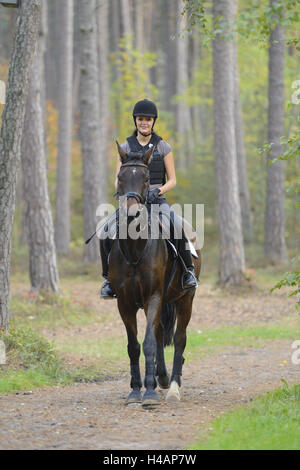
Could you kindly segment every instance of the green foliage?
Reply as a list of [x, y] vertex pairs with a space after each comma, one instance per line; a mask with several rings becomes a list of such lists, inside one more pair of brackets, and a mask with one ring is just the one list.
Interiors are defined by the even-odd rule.
[[284, 387], [268, 393], [266, 396], [257, 398], [250, 405], [225, 414], [212, 422], [208, 437], [203, 434], [198, 442], [191, 447], [191, 449], [230, 450], [298, 450], [300, 445], [300, 385], [288, 386], [285, 380], [283, 380]]
[[[298, 269], [297, 271], [285, 273], [283, 277], [271, 290], [272, 293], [275, 289], [279, 289], [284, 286], [285, 287], [296, 287], [296, 289], [292, 291], [289, 295], [291, 298], [291, 296], [300, 295], [300, 272]], [[298, 301], [296, 304], [296, 308], [299, 309], [300, 307], [300, 297]], [[299, 261], [300, 263], [300, 257], [296, 257], [293, 261]]]
[[[270, 164], [274, 164], [278, 161], [294, 161], [299, 158], [300, 152], [300, 131], [297, 127], [291, 137], [281, 137], [281, 143], [284, 148], [282, 154], [278, 157], [270, 161]], [[293, 272], [287, 272], [283, 277], [271, 290], [272, 293], [275, 289], [279, 289], [283, 286], [296, 287], [296, 290], [293, 290], [288, 296], [300, 295], [300, 272], [297, 270]], [[294, 184], [289, 184], [287, 190], [288, 191], [294, 190], [298, 195], [300, 188], [300, 180], [297, 176]], [[300, 308], [300, 299], [296, 304], [296, 308]], [[300, 257], [295, 257], [293, 261], [300, 261]], [[299, 201], [296, 205], [297, 209], [300, 207]], [[292, 120], [293, 118], [291, 115], [290, 117]]]
[[50, 343], [45, 339], [40, 336], [37, 332], [30, 328], [23, 327], [21, 328], [14, 328], [12, 326], [7, 334], [0, 333], [0, 337], [5, 342], [7, 353], [13, 363], [20, 362], [23, 367], [28, 368], [32, 368], [36, 367], [50, 371], [60, 371], [62, 366], [60, 361], [51, 343]]
[[0, 393], [6, 393], [12, 391], [23, 389], [31, 389], [38, 386], [43, 386], [57, 384], [68, 383], [71, 379], [62, 362], [57, 355], [52, 344], [42, 337], [35, 331], [29, 328], [24, 327], [18, 328], [10, 327], [9, 333], [0, 333], [0, 339], [3, 340], [6, 346], [7, 358], [7, 364], [0, 366], [1, 373], [0, 384]]
[[[276, 1], [271, 6], [269, 0], [262, 1], [256, 0], [252, 0], [251, 2], [247, 2], [247, 6], [242, 8], [239, 13], [236, 23], [236, 30], [240, 36], [247, 41], [254, 41], [258, 44], [262, 45], [269, 46], [270, 34], [277, 24], [284, 26], [288, 34], [290, 28], [293, 27], [294, 23], [299, 22], [299, 0], [288, 0]], [[299, 48], [299, 38], [287, 38], [286, 41], [288, 45], [292, 44]]]
[[[269, 46], [270, 34], [277, 24], [282, 24], [289, 33], [292, 26], [300, 20], [299, 12], [300, 0], [279, 0], [270, 5], [269, 0], [253, 0], [246, 2], [242, 2], [236, 19], [231, 26], [225, 22], [222, 17], [216, 18], [216, 22], [212, 26], [211, 13], [212, 1], [198, 0], [184, 0], [184, 7], [182, 15], [187, 15], [188, 23], [187, 30], [190, 31], [197, 26], [201, 33], [202, 44], [207, 47], [218, 33], [222, 39], [230, 39], [236, 32], [243, 40], [265, 46]], [[288, 37], [286, 40], [287, 45], [292, 45], [300, 49], [299, 34], [298, 37]], [[233, 32], [229, 33], [230, 29]]]

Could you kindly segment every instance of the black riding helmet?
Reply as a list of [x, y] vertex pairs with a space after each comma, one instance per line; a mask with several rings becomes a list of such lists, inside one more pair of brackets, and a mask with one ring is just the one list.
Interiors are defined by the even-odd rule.
[[154, 102], [153, 102], [149, 100], [145, 99], [136, 103], [133, 110], [133, 117], [135, 125], [136, 125], [136, 117], [139, 116], [144, 116], [153, 117], [154, 119], [153, 128], [158, 115], [158, 113], [157, 108]]

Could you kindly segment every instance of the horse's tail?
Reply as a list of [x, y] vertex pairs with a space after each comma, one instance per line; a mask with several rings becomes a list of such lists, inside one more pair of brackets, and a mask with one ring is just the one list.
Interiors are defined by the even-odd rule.
[[164, 334], [164, 346], [171, 345], [173, 342], [174, 330], [176, 318], [176, 313], [175, 304], [176, 303], [173, 302], [169, 303], [164, 303], [162, 306], [161, 317], [161, 321], [163, 326]]

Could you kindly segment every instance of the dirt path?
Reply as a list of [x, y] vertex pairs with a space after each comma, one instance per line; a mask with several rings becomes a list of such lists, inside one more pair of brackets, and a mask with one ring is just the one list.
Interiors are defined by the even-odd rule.
[[[212, 355], [185, 365], [181, 402], [174, 404], [163, 401], [159, 409], [145, 410], [139, 405], [124, 406], [124, 402], [129, 390], [127, 374], [115, 380], [105, 381], [100, 384], [77, 384], [70, 386], [36, 390], [32, 394], [0, 395], [0, 449], [164, 449], [173, 450], [184, 449], [194, 441], [200, 429], [208, 429], [210, 421], [217, 415], [231, 408], [248, 401], [258, 394], [280, 386], [282, 377], [290, 384], [299, 382], [299, 367], [292, 364], [290, 358], [291, 346], [289, 341], [275, 341], [265, 347], [241, 349], [228, 348], [217, 355]], [[166, 391], [161, 391], [162, 400]]]
[[[222, 348], [219, 353], [214, 353], [184, 364], [183, 383], [181, 390], [182, 400], [178, 403], [165, 403], [166, 391], [160, 391], [162, 403], [158, 409], [146, 410], [139, 405], [124, 406], [125, 399], [129, 392], [129, 365], [122, 362], [119, 374], [96, 384], [76, 384], [71, 386], [57, 387], [16, 394], [0, 395], [0, 449], [166, 449], [173, 450], [184, 449], [195, 440], [200, 429], [209, 430], [209, 422], [219, 414], [248, 401], [259, 394], [281, 386], [282, 377], [290, 384], [299, 383], [300, 367], [291, 363], [291, 340], [278, 340], [260, 343], [259, 348], [242, 346]], [[239, 295], [225, 295], [203, 283], [197, 291], [189, 330], [203, 331], [225, 325], [273, 324], [279, 321], [285, 321], [285, 317], [296, 315], [293, 299], [287, 299], [286, 295], [257, 291]], [[50, 339], [74, 337], [79, 342], [89, 338], [104, 339], [110, 337], [124, 336], [124, 327], [117, 313], [115, 302], [106, 302], [95, 299], [95, 310], [99, 315], [94, 323], [72, 328], [59, 327], [42, 331]], [[93, 299], [97, 284], [85, 284], [84, 295]], [[68, 358], [76, 364], [84, 365], [85, 358], [72, 356]], [[142, 331], [145, 325], [143, 313], [139, 318], [139, 325]], [[74, 297], [80, 290], [80, 286], [73, 283]], [[104, 364], [99, 364], [100, 371]]]

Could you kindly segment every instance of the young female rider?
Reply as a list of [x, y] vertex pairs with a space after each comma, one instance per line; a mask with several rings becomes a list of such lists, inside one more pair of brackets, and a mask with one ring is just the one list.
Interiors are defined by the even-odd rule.
[[[170, 207], [165, 198], [165, 193], [176, 187], [176, 177], [173, 156], [170, 145], [154, 132], [153, 128], [158, 115], [156, 105], [147, 99], [137, 102], [133, 110], [133, 117], [136, 129], [133, 135], [132, 134], [122, 146], [126, 153], [133, 152], [146, 152], [152, 145], [155, 149], [149, 166], [150, 174], [150, 186], [147, 201], [148, 204], [165, 204], [174, 217], [175, 224], [182, 226], [182, 219], [178, 217]], [[176, 245], [180, 255], [184, 263], [184, 272], [182, 278], [182, 285], [183, 289], [197, 287], [197, 282], [194, 272], [194, 267], [190, 250], [187, 247], [185, 235], [180, 239], [176, 240]], [[108, 280], [108, 263], [109, 245], [105, 244], [105, 240], [100, 239], [100, 247], [103, 271], [103, 277], [106, 279], [102, 287], [100, 294], [101, 298], [111, 298], [115, 296], [111, 286]], [[115, 185], [117, 189], [118, 175], [122, 163], [120, 157], [117, 164]]]

